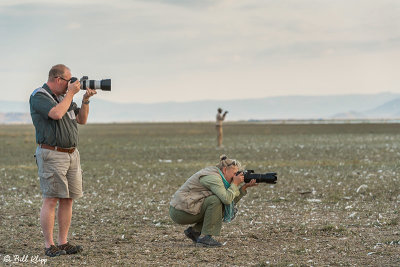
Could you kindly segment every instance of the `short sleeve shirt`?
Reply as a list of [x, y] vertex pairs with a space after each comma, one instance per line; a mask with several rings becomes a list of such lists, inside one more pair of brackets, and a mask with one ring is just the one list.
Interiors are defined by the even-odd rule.
[[224, 121], [224, 117], [226, 117], [220, 113], [219, 112], [216, 116], [216, 126], [222, 126], [222, 122]]
[[[75, 102], [71, 102], [69, 109], [63, 117], [59, 120], [53, 120], [48, 115], [51, 109], [63, 100], [63, 96], [55, 96], [46, 83], [42, 87], [35, 90], [30, 97], [30, 111], [36, 134], [36, 142], [39, 144], [44, 144], [66, 148], [77, 147], [78, 143], [78, 131], [76, 117], [80, 110]], [[43, 92], [42, 88], [47, 91], [47, 93]]]

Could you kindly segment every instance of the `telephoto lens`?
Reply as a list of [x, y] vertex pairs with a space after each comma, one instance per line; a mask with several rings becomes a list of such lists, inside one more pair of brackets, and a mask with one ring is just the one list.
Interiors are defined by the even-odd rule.
[[[254, 173], [254, 170], [245, 170], [241, 173], [243, 173], [244, 177], [244, 181], [245, 183], [249, 183], [252, 179], [256, 179], [256, 183], [268, 183], [273, 184], [277, 183], [277, 173], [268, 173], [262, 174]], [[240, 172], [236, 173], [238, 174], [242, 172]]]
[[[85, 90], [88, 88], [96, 90], [111, 91], [111, 79], [95, 80], [90, 80], [89, 81], [88, 76], [83, 76], [80, 80], [81, 86], [81, 90]], [[72, 77], [71, 79], [71, 83], [75, 82], [77, 79], [76, 77]]]

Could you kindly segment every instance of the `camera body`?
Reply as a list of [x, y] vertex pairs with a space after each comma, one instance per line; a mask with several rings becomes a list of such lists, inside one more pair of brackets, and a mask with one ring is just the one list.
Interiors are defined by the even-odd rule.
[[262, 174], [254, 173], [254, 170], [243, 170], [245, 171], [240, 171], [235, 174], [237, 175], [243, 172], [244, 177], [244, 181], [245, 183], [249, 183], [252, 179], [256, 179], [256, 183], [265, 183], [276, 184], [277, 180], [277, 173], [268, 173]]
[[[90, 80], [89, 81], [88, 76], [83, 76], [80, 80], [81, 86], [81, 90], [85, 90], [88, 88], [96, 90], [99, 89], [105, 91], [111, 91], [111, 79], [95, 80]], [[72, 77], [70, 81], [72, 83], [76, 81], [77, 79], [76, 77]]]

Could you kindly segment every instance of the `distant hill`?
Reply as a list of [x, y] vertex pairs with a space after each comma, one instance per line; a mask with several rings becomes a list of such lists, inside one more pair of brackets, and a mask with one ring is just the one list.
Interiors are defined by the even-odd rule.
[[381, 118], [394, 117], [400, 117], [400, 97], [395, 99], [387, 102], [372, 109], [365, 112], [365, 114], [369, 117]]
[[334, 119], [343, 119], [347, 120], [354, 119], [363, 119], [367, 118], [366, 115], [360, 112], [353, 111], [349, 111], [349, 112], [340, 113], [336, 114], [329, 118]]
[[384, 104], [387, 102], [400, 97], [399, 94], [384, 93], [375, 95], [348, 95], [326, 96], [287, 96], [256, 99], [228, 100], [220, 101], [212, 100], [208, 100], [188, 102], [167, 102], [148, 104], [136, 103], [122, 104], [118, 104], [106, 101], [94, 99], [91, 104], [91, 110], [93, 117], [89, 120], [93, 122], [148, 121], [210, 121], [214, 120], [216, 113], [216, 109], [219, 107], [229, 111], [227, 120], [254, 120], [277, 119], [319, 119], [330, 118], [335, 114], [342, 113], [346, 113], [351, 110], [357, 112], [361, 115], [366, 111]]
[[[276, 119], [280, 120], [289, 119], [349, 119], [372, 118], [395, 118], [400, 117], [400, 94], [385, 93], [370, 95], [339, 95], [317, 96], [285, 96], [254, 99], [228, 100], [207, 100], [187, 102], [164, 102], [147, 104], [141, 103], [117, 103], [94, 98], [91, 101], [89, 122], [115, 122], [164, 121], [213, 121], [218, 107], [228, 110], [227, 120], [267, 120]], [[18, 121], [27, 121], [31, 123], [25, 116], [12, 115], [8, 113], [24, 113], [29, 115], [29, 104], [25, 102], [18, 102], [0, 101], [0, 113], [7, 113], [0, 116], [0, 123], [12, 123]], [[80, 103], [80, 99], [76, 99], [76, 103]]]

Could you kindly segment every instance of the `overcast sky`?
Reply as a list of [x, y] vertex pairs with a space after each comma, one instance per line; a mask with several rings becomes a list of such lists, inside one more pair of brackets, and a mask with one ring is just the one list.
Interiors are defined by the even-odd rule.
[[144, 102], [187, 101], [209, 99], [234, 99], [289, 95], [314, 95], [392, 92], [400, 93], [399, 79], [400, 61], [400, 1], [396, 0], [224, 0], [142, 0], [68, 0], [64, 1], [48, 0], [0, 0], [0, 62], [1, 100], [26, 101], [33, 90], [47, 81], [48, 72], [52, 65], [63, 63], [71, 68], [73, 76], [87, 75], [92, 79], [112, 78], [112, 92], [99, 92], [98, 97], [118, 102]]

